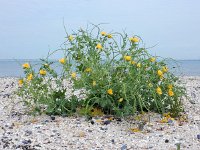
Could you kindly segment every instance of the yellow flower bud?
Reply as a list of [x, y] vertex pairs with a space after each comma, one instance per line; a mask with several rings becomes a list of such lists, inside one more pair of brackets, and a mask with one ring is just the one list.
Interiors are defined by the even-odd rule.
[[85, 72], [91, 72], [93, 70], [91, 68], [87, 68], [86, 67]]
[[71, 77], [74, 78], [76, 78], [76, 73], [74, 71], [72, 74], [71, 72]]
[[117, 101], [120, 102], [124, 101], [123, 100], [123, 98], [121, 98]]
[[154, 57], [150, 58], [151, 63], [152, 62], [155, 62], [157, 60], [155, 59], [157, 58]]
[[140, 68], [141, 68], [141, 63], [137, 63], [137, 67]]
[[29, 74], [27, 77], [28, 82], [29, 81], [33, 79], [33, 74]]
[[71, 35], [69, 35], [68, 38], [69, 41], [71, 41], [75, 38]]
[[162, 70], [164, 73], [168, 72], [168, 68], [169, 67], [165, 66], [163, 68], [162, 66]]
[[171, 85], [170, 83], [168, 86], [168, 89], [172, 89], [173, 87], [172, 83]]
[[135, 65], [137, 63], [135, 61], [131, 61], [131, 64]]
[[96, 81], [93, 81], [92, 85], [95, 86], [96, 86]]
[[149, 83], [148, 85], [149, 87], [153, 87], [152, 83]]
[[101, 34], [102, 36], [106, 36], [106, 32], [104, 31], [102, 31]]
[[23, 84], [23, 79], [22, 79], [18, 80], [19, 87], [20, 86]]
[[112, 35], [110, 34], [107, 35], [108, 38], [112, 38]]
[[159, 87], [158, 86], [156, 90], [157, 94], [162, 95], [162, 89]]

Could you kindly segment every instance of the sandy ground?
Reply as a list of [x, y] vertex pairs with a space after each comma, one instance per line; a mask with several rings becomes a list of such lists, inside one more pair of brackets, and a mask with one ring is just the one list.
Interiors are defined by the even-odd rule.
[[200, 148], [200, 139], [198, 139], [198, 134], [200, 137], [200, 77], [181, 77], [182, 81], [184, 82], [187, 89], [188, 99], [183, 99], [183, 101], [185, 112], [184, 116], [187, 116], [188, 122], [177, 120], [166, 123], [160, 123], [161, 115], [152, 113], [141, 116], [142, 120], [150, 117], [150, 122], [146, 123], [141, 132], [133, 132], [132, 129], [141, 125], [141, 121], [135, 120], [131, 118], [113, 119], [115, 120], [109, 121], [106, 117], [98, 118], [94, 118], [88, 121], [85, 117], [78, 118], [74, 117], [52, 117], [44, 115], [35, 117], [27, 115], [24, 110], [23, 104], [18, 102], [21, 100], [13, 94], [17, 87], [17, 78], [0, 78], [0, 126], [1, 124], [0, 133], [0, 149], [4, 149], [9, 150], [9, 149], [40, 150], [69, 150], [67, 149], [74, 150], [109, 150], [114, 149], [127, 150], [125, 149], [134, 150], [136, 149], [141, 150], [145, 150], [149, 149], [154, 150], [176, 150], [180, 145], [180, 149], [199, 150]]

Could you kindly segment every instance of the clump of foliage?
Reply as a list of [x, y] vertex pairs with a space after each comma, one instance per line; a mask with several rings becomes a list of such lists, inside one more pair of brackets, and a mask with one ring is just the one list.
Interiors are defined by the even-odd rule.
[[[125, 33], [107, 33], [101, 30], [98, 26], [94, 26], [91, 30], [87, 29], [86, 30], [80, 29], [70, 35], [66, 32], [67, 38], [59, 50], [56, 50], [49, 54], [47, 58], [42, 60], [43, 64], [38, 71], [34, 71], [32, 67], [29, 63], [23, 64], [25, 74], [25, 78], [20, 78], [19, 83], [20, 87], [18, 93], [23, 98], [27, 105], [35, 111], [42, 112], [49, 114], [64, 115], [70, 115], [75, 113], [90, 114], [94, 109], [99, 111], [99, 113], [111, 114], [121, 116], [133, 114], [136, 112], [151, 111], [162, 113], [169, 112], [176, 117], [182, 110], [181, 97], [184, 96], [185, 91], [183, 87], [179, 85], [179, 80], [174, 74], [169, 71], [165, 61], [149, 54], [148, 50], [142, 45], [142, 39], [135, 35], [130, 37]], [[63, 51], [63, 56], [56, 62], [49, 60], [50, 56], [59, 51]], [[58, 63], [62, 67], [62, 71], [59, 75], [52, 66], [54, 63]]]

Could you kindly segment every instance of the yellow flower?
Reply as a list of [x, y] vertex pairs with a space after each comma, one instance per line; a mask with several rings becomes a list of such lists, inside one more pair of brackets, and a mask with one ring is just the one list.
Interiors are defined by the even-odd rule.
[[68, 38], [69, 41], [71, 41], [75, 38], [71, 35], [69, 35]]
[[112, 35], [110, 34], [107, 35], [108, 38], [112, 38]]
[[151, 63], [152, 62], [155, 62], [157, 60], [155, 59], [157, 58], [154, 57], [150, 58]]
[[168, 91], [168, 95], [172, 97], [173, 95], [174, 97], [174, 91], [173, 93], [172, 89], [169, 89]]
[[157, 94], [162, 95], [162, 89], [159, 87], [158, 86], [156, 90]]
[[76, 78], [76, 73], [74, 71], [72, 74], [71, 72], [71, 77], [74, 78]]
[[168, 89], [172, 89], [173, 87], [172, 83], [171, 85], [170, 83], [168, 86]]
[[123, 98], [121, 98], [117, 101], [120, 102], [124, 101], [123, 100]]
[[93, 70], [91, 68], [87, 68], [86, 67], [85, 72], [91, 72]]
[[162, 66], [162, 70], [164, 73], [168, 72], [168, 68], [169, 67], [165, 66], [163, 68]]
[[26, 67], [26, 69], [29, 68], [30, 68], [30, 67], [29, 63], [26, 63], [21, 66], [25, 69]]
[[137, 63], [135, 61], [131, 61], [131, 64], [135, 65]]
[[137, 63], [137, 67], [140, 68], [141, 67], [141, 63]]
[[39, 71], [40, 75], [46, 75], [46, 71], [42, 69]]
[[44, 65], [45, 67], [49, 67], [49, 66], [46, 62]]
[[131, 56], [124, 56], [124, 59], [127, 61], [131, 61]]
[[[98, 108], [93, 108], [91, 111], [91, 115], [94, 116], [103, 116], [104, 114], [102, 110]], [[95, 121], [101, 123], [103, 121], [99, 119], [100, 120], [97, 120]]]
[[167, 117], [163, 117], [160, 121], [160, 123], [167, 123], [168, 122], [168, 118]]
[[169, 118], [170, 118], [170, 112], [166, 113], [164, 113], [163, 116]]
[[136, 37], [133, 37], [129, 38], [130, 41], [134, 43], [141, 41], [140, 40], [140, 39]]
[[99, 42], [96, 46], [97, 49], [102, 49], [102, 46]]
[[23, 84], [23, 79], [22, 79], [18, 80], [19, 87], [20, 86]]
[[33, 79], [33, 74], [29, 74], [27, 77], [28, 82], [29, 81]]
[[160, 76], [160, 80], [163, 80], [165, 78], [162, 76]]
[[96, 86], [96, 81], [93, 81], [92, 85], [95, 86]]
[[163, 76], [163, 72], [160, 70], [158, 70], [157, 73], [159, 76]]
[[59, 58], [59, 62], [62, 64], [65, 64], [66, 63], [66, 59], [65, 58], [61, 58], [60, 60]]
[[101, 33], [102, 36], [105, 36], [106, 34], [105, 30], [104, 32], [103, 30]]
[[108, 89], [107, 92], [109, 95], [113, 95], [113, 90], [112, 89]]

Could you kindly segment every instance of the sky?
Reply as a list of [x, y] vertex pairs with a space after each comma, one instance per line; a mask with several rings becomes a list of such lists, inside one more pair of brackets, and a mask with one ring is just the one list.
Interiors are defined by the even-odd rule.
[[0, 59], [34, 59], [43, 58], [47, 55], [48, 51], [57, 49], [64, 40], [66, 36], [63, 26], [63, 19], [67, 30], [70, 34], [72, 30], [86, 27], [88, 23], [98, 24], [101, 23], [107, 23], [101, 26], [105, 31], [116, 31], [121, 32], [124, 30], [130, 35], [136, 34], [141, 36], [147, 48], [156, 45], [156, 46], [148, 51], [152, 54], [181, 60], [185, 59], [189, 60], [196, 59], [200, 59], [200, 1], [198, 0], [126, 0], [27, 0], [0, 0]]

